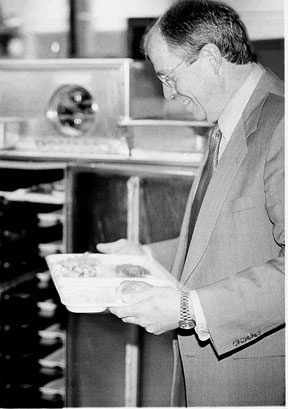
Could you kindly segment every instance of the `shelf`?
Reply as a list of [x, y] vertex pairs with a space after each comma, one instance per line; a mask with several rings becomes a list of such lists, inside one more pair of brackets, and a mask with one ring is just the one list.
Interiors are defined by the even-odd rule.
[[40, 255], [43, 258], [51, 254], [56, 254], [65, 252], [64, 251], [64, 246], [62, 240], [58, 241], [45, 243], [40, 243], [38, 244]]
[[40, 392], [41, 392], [45, 395], [58, 395], [62, 397], [64, 400], [65, 396], [65, 380], [64, 378], [60, 378], [52, 381], [45, 385], [41, 387], [40, 388]]
[[139, 160], [148, 161], [148, 160], [156, 162], [176, 163], [183, 164], [190, 164], [198, 167], [202, 162], [204, 154], [203, 152], [176, 152], [154, 151], [146, 150], [138, 148], [131, 148], [131, 160]]
[[53, 317], [57, 308], [57, 305], [53, 302], [54, 301], [49, 299], [45, 301], [41, 301], [37, 302], [37, 306], [39, 309], [39, 316], [46, 318], [50, 318]]
[[62, 369], [65, 369], [66, 354], [65, 347], [61, 347], [61, 348], [52, 353], [45, 357], [39, 360], [39, 364], [45, 367], [50, 368], [58, 367]]
[[[164, 165], [174, 168], [178, 166], [185, 166], [195, 168], [194, 159], [187, 156], [195, 154], [191, 153], [175, 153], [171, 152], [169, 156], [173, 155], [173, 158], [165, 157], [165, 152], [155, 151], [147, 151], [147, 155], [139, 148], [132, 148], [130, 155], [123, 155], [105, 154], [107, 155], [85, 154], [77, 155], [72, 152], [68, 153], [62, 152], [41, 152], [34, 151], [24, 153], [20, 151], [15, 150], [5, 154], [0, 152], [0, 167], [4, 169], [11, 169], [46, 170], [51, 170], [53, 167], [53, 163], [49, 162], [49, 167], [45, 168], [43, 165], [43, 160], [54, 161], [54, 169], [63, 169], [72, 165], [77, 166], [85, 164], [93, 165], [97, 164], [111, 166], [128, 166], [132, 164], [135, 165], [156, 166], [156, 167]], [[198, 162], [199, 157], [196, 157], [196, 162]], [[200, 154], [195, 153], [196, 156]]]
[[178, 119], [148, 119], [150, 118], [144, 119], [133, 119], [129, 117], [122, 117], [119, 122], [118, 125], [122, 127], [148, 126], [179, 126], [184, 127], [182, 126], [191, 127], [210, 127], [214, 124], [208, 122], [202, 121], [176, 120]]
[[[42, 157], [42, 162], [28, 161], [24, 161], [22, 155], [21, 157], [21, 152], [19, 153], [18, 151], [18, 156], [19, 156], [16, 161], [11, 160], [7, 160], [5, 159], [9, 159], [8, 154], [6, 158], [0, 160], [0, 167], [1, 169], [32, 170], [37, 170], [42, 171], [48, 170], [46, 171], [53, 170], [60, 170], [65, 169], [65, 165], [63, 162], [62, 164], [51, 162], [43, 162], [43, 154]], [[5, 151], [7, 154], [7, 151], [1, 150], [0, 151], [0, 155], [1, 153], [4, 157], [5, 155]], [[12, 152], [14, 156], [16, 151], [18, 150], [9, 151]]]
[[[57, 162], [54, 166], [55, 169], [65, 169], [67, 162], [90, 162], [94, 163], [95, 161], [104, 162], [126, 162], [129, 160], [129, 156], [128, 152], [124, 154], [102, 153], [91, 153], [91, 148], [89, 153], [79, 153], [79, 146], [67, 145], [66, 147], [63, 143], [63, 146], [58, 145], [57, 152], [51, 144], [48, 148], [41, 150], [31, 150], [25, 151], [16, 149], [8, 151], [0, 150], [0, 166], [2, 167], [11, 168], [9, 160], [12, 160], [14, 164], [19, 163], [15, 167], [35, 170], [40, 169], [51, 169], [51, 164], [46, 168], [43, 164], [43, 160]], [[25, 168], [25, 161], [29, 161], [28, 166]], [[37, 161], [41, 162], [40, 167]]]
[[12, 192], [0, 191], [0, 196], [1, 196], [10, 201], [35, 203], [48, 204], [63, 205], [65, 200], [64, 196], [65, 196], [63, 192], [56, 191], [50, 194], [37, 193], [29, 192], [29, 189], [19, 189]]
[[39, 269], [35, 270], [34, 270], [27, 273], [24, 273], [15, 278], [11, 280], [0, 283], [0, 294], [12, 289], [16, 287], [21, 284], [25, 283], [34, 279], [36, 275], [39, 271]]
[[59, 211], [55, 212], [45, 213], [38, 213], [39, 223], [39, 227], [41, 228], [45, 228], [54, 227], [59, 224], [64, 224], [64, 217], [63, 213], [59, 213]]
[[60, 325], [59, 323], [56, 323], [43, 330], [41, 330], [38, 332], [39, 336], [43, 338], [48, 339], [54, 340], [58, 338], [64, 342], [66, 337], [65, 338], [65, 334], [63, 330], [61, 330]]
[[[13, 161], [0, 160], [1, 174], [0, 196], [3, 225], [0, 232], [5, 239], [5, 249], [9, 249], [7, 258], [4, 250], [1, 259], [1, 268], [0, 297], [7, 311], [4, 321], [0, 324], [1, 336], [5, 325], [7, 333], [3, 334], [7, 339], [0, 348], [0, 352], [5, 370], [1, 376], [1, 383], [10, 385], [9, 396], [0, 392], [0, 407], [6, 407], [9, 402], [16, 407], [64, 407], [66, 358], [65, 353], [66, 347], [65, 317], [60, 310], [60, 301], [43, 257], [49, 251], [58, 251], [63, 248], [62, 239], [51, 243], [46, 240], [62, 238], [63, 208], [65, 201], [65, 188], [63, 181], [65, 166], [54, 163], [40, 162], [23, 162], [21, 158]], [[27, 236], [27, 244], [30, 240], [32, 250], [21, 250], [21, 239]], [[15, 357], [10, 359], [5, 349], [9, 342]], [[26, 357], [18, 368], [16, 368], [18, 360]], [[43, 367], [39, 361], [47, 363], [48, 357], [48, 367]], [[62, 382], [52, 382], [62, 377]], [[15, 347], [20, 343], [21, 349]], [[15, 372], [16, 376], [9, 375]], [[19, 385], [21, 380], [21, 390]]]

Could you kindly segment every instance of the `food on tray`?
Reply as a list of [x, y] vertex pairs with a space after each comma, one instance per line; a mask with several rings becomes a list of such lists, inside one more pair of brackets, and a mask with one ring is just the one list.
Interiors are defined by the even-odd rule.
[[139, 265], [130, 263], [114, 265], [112, 264], [106, 264], [101, 261], [95, 255], [91, 257], [91, 254], [87, 252], [82, 255], [71, 255], [66, 258], [58, 260], [54, 265], [55, 276], [62, 278], [79, 278], [83, 277], [86, 278], [115, 277], [138, 278], [143, 278], [152, 274], [145, 268]]
[[85, 253], [80, 256], [70, 256], [65, 259], [60, 260], [54, 265], [55, 271], [55, 275], [59, 277], [68, 277], [72, 278], [81, 277], [90, 278], [99, 276], [99, 268], [101, 265], [100, 261], [95, 258], [89, 257], [89, 253]]
[[146, 276], [150, 275], [150, 272], [145, 268], [141, 266], [129, 263], [127, 264], [116, 265], [116, 274], [124, 277], [135, 278], [142, 278]]

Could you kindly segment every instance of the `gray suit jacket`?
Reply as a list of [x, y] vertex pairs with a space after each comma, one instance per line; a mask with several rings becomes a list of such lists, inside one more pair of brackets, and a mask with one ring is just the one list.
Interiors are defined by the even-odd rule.
[[[201, 343], [194, 334], [187, 336], [178, 336], [178, 344], [175, 348], [180, 351], [181, 359], [176, 363], [175, 382], [184, 371], [186, 393], [189, 405], [254, 405], [281, 404], [284, 394], [284, 334], [283, 329], [285, 308], [284, 303], [284, 103], [282, 82], [271, 73], [267, 71], [260, 80], [223, 154], [207, 190], [197, 221], [186, 260], [184, 260], [187, 243], [187, 236], [190, 211], [197, 184], [197, 179], [190, 192], [179, 238], [165, 243], [152, 245], [152, 250], [158, 259], [180, 279], [181, 284], [191, 289], [197, 289], [211, 337], [209, 342]], [[175, 396], [177, 389], [177, 381], [174, 385]], [[202, 381], [198, 382], [203, 370]]]

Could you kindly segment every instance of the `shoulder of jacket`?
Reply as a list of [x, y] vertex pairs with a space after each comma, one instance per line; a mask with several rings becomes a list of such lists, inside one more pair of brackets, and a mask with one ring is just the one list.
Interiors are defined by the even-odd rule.
[[282, 95], [276, 94], [272, 92], [269, 92], [264, 100], [259, 118], [261, 122], [265, 123], [272, 121], [275, 128], [280, 121], [284, 116], [285, 112], [285, 103], [284, 96]]

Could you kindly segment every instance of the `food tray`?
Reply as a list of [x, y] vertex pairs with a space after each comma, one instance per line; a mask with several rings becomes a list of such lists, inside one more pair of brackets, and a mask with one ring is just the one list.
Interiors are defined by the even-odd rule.
[[107, 308], [125, 305], [121, 299], [121, 295], [117, 289], [122, 282], [127, 280], [132, 281], [141, 281], [156, 286], [176, 286], [175, 282], [171, 275], [158, 263], [154, 260], [146, 256], [138, 256], [106, 254], [91, 253], [77, 254], [55, 254], [46, 256], [46, 260], [61, 301], [69, 311], [81, 313], [92, 313], [104, 311]]

